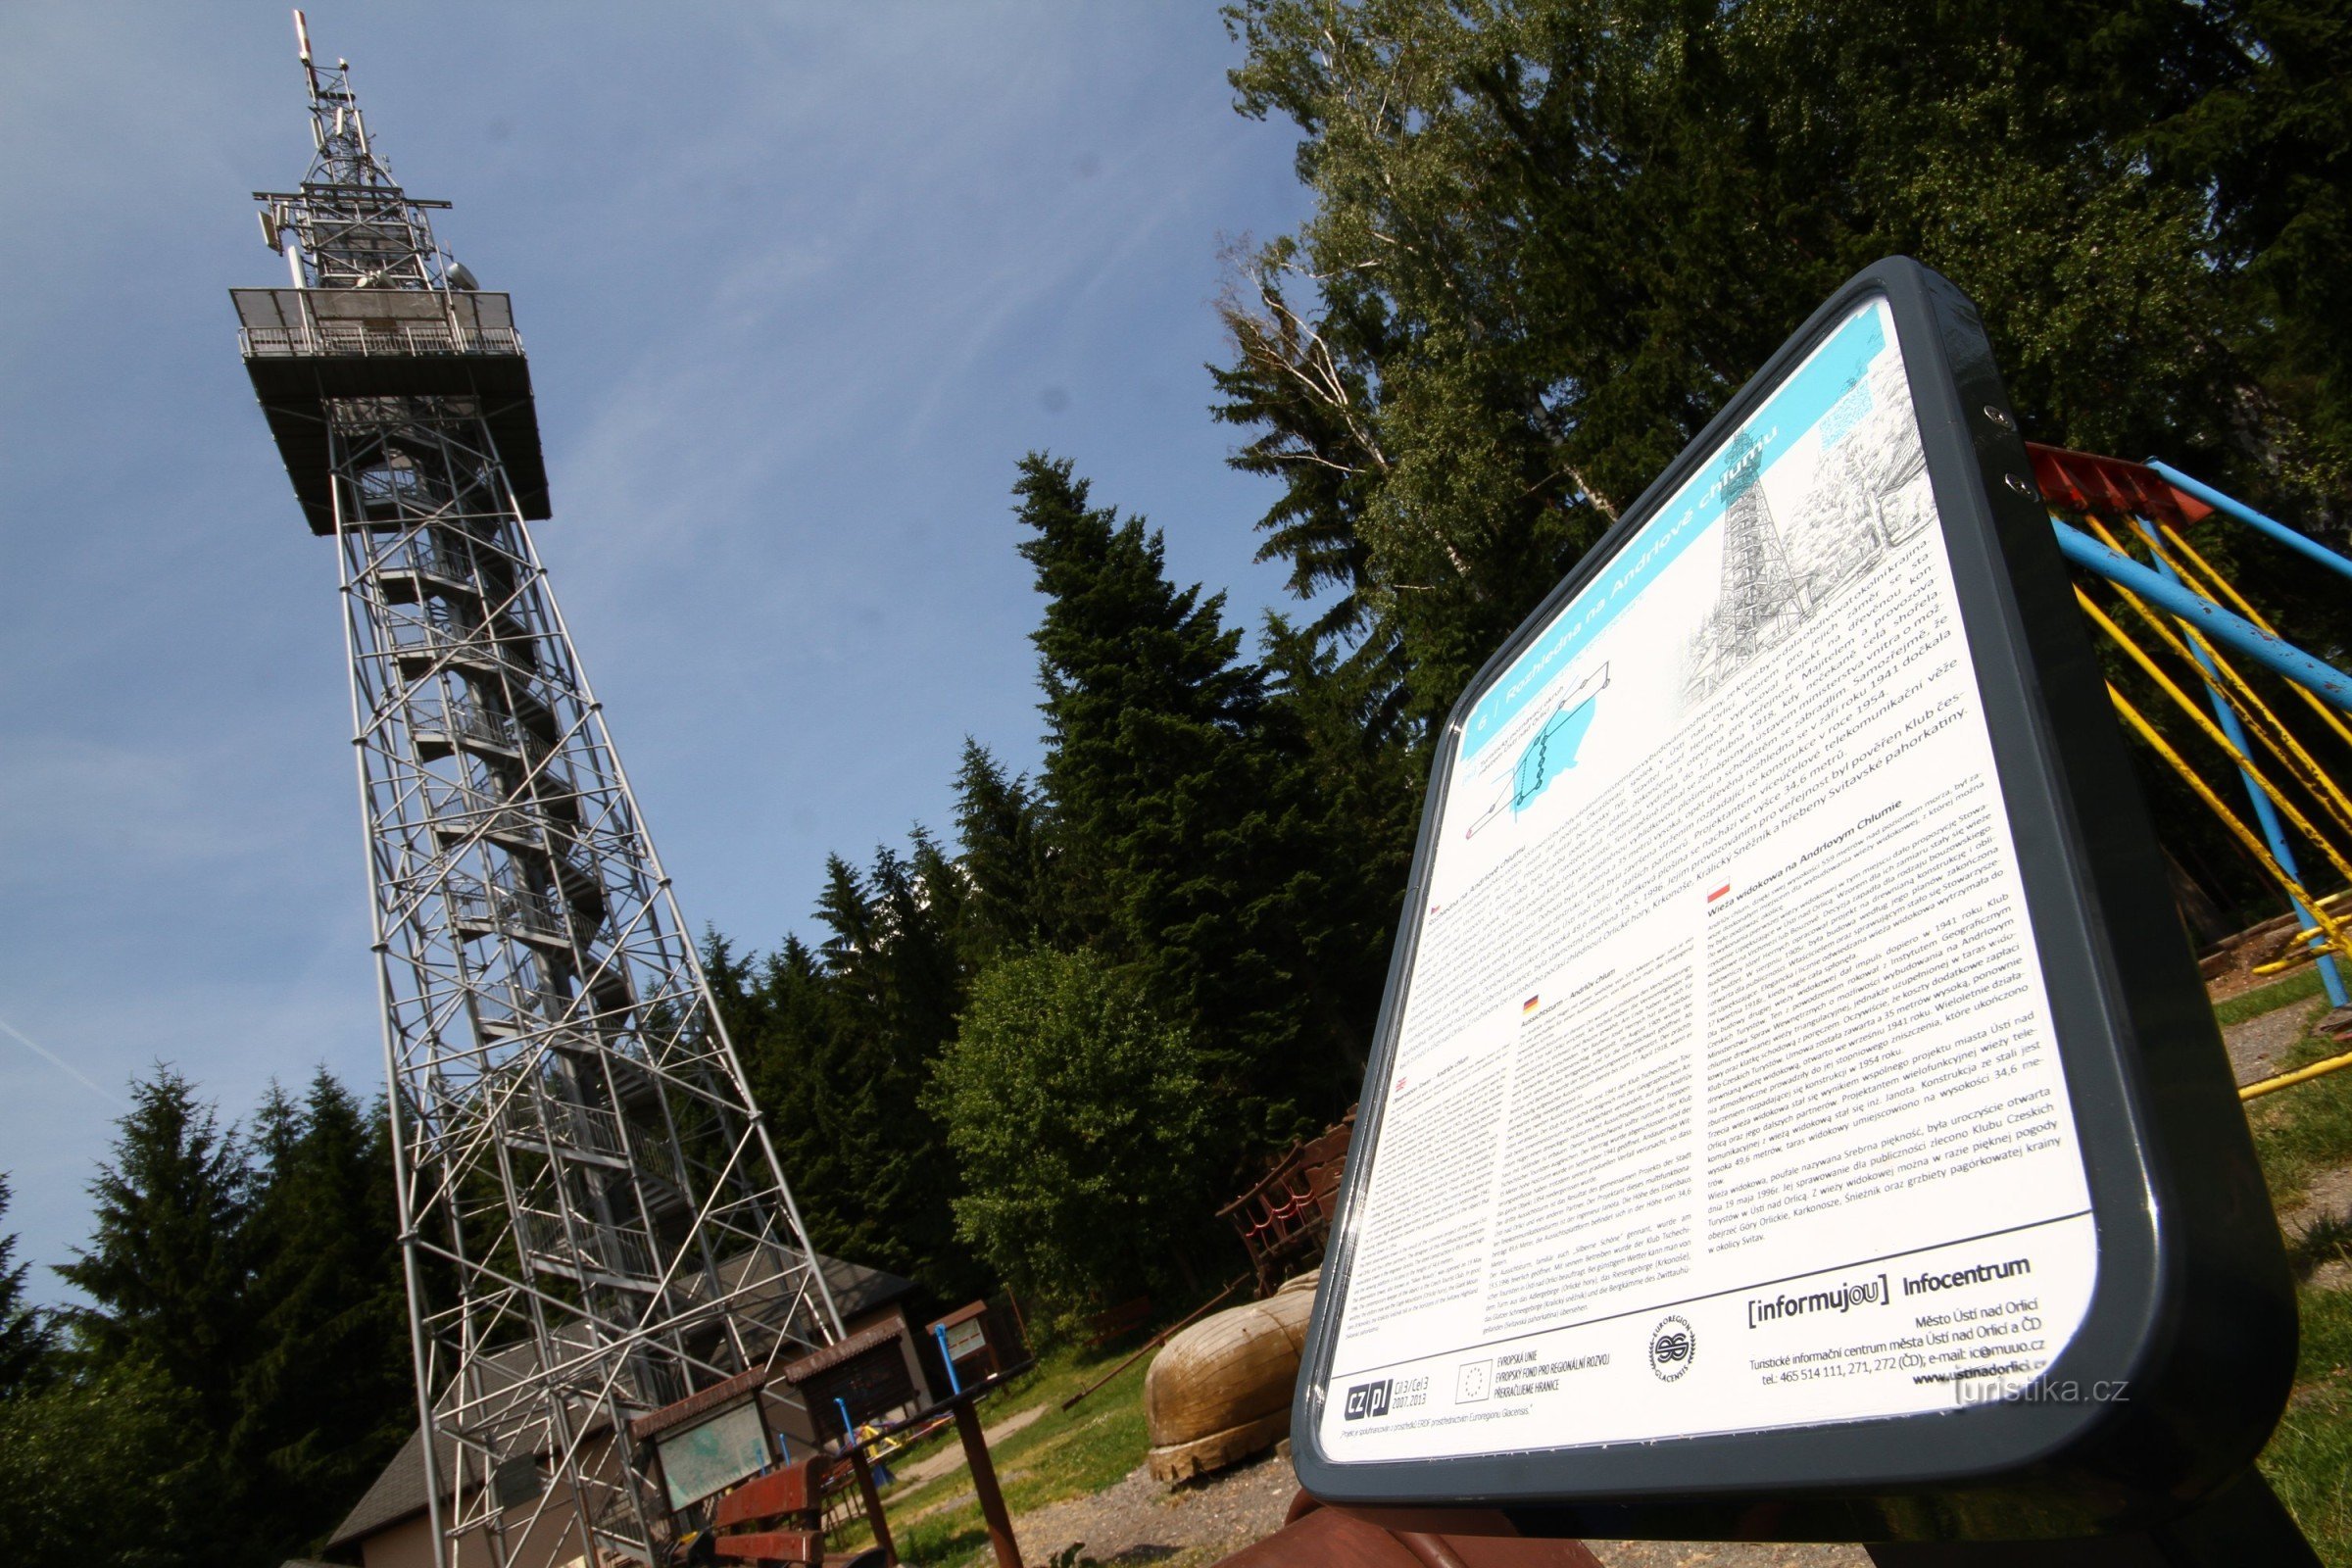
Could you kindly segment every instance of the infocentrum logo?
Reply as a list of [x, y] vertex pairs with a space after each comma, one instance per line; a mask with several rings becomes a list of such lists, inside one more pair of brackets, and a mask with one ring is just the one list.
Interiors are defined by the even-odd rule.
[[1651, 1370], [1662, 1381], [1675, 1382], [1690, 1369], [1695, 1354], [1695, 1335], [1689, 1322], [1679, 1315], [1667, 1315], [1654, 1327], [1647, 1348], [1647, 1357]]

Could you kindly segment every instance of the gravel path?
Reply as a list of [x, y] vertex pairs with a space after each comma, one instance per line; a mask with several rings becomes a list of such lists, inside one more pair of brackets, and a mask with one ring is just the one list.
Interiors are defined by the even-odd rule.
[[2275, 1074], [2313, 1019], [2327, 1005], [2323, 999], [2287, 1005], [2226, 1028], [2223, 1032], [2237, 1084], [2241, 1086]]
[[1152, 1479], [1145, 1466], [1093, 1496], [1069, 1499], [1015, 1517], [1014, 1530], [1025, 1562], [1043, 1564], [1076, 1544], [1083, 1544], [1082, 1556], [1102, 1563], [1142, 1564], [1182, 1557], [1189, 1562], [1210, 1562], [1279, 1530], [1298, 1486], [1288, 1459], [1270, 1455], [1201, 1481], [1170, 1488]]
[[[1168, 1563], [1170, 1568], [1210, 1562], [1279, 1530], [1298, 1486], [1288, 1459], [1273, 1455], [1174, 1490], [1152, 1480], [1145, 1467], [1094, 1496], [1067, 1500], [1016, 1517], [1013, 1523], [1025, 1561], [1043, 1564], [1076, 1544], [1080, 1557], [1110, 1565]], [[1840, 1545], [1612, 1542], [1587, 1543], [1606, 1568], [1867, 1568], [1868, 1556], [1859, 1546]]]
[[[897, 1470], [897, 1486], [904, 1492], [965, 1465], [966, 1458], [960, 1442], [951, 1441], [947, 1446], [915, 1463]], [[1004, 1439], [1033, 1423], [1045, 1413], [1047, 1406], [1041, 1403], [1018, 1411], [997, 1424], [983, 1428], [984, 1446], [993, 1452]]]

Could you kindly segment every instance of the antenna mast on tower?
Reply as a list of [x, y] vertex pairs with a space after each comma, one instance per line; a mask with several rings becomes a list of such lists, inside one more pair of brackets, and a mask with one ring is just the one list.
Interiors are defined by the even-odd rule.
[[597, 1564], [608, 1554], [657, 1561], [666, 1544], [669, 1508], [625, 1433], [630, 1419], [840, 1335], [840, 1321], [526, 526], [551, 514], [526, 358], [505, 293], [488, 293], [437, 244], [427, 213], [449, 205], [408, 197], [373, 147], [344, 61], [322, 69], [295, 13], [316, 155], [297, 190], [257, 193], [267, 241], [289, 260], [292, 287], [234, 290], [244, 359], [313, 532], [337, 540], [386, 1051], [397, 1190], [436, 1560]]

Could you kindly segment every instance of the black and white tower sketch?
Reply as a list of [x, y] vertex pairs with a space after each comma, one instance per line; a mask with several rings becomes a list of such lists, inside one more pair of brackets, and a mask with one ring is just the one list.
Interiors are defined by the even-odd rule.
[[1684, 702], [1697, 703], [1729, 681], [1751, 657], [1796, 631], [1866, 574], [1924, 535], [1934, 517], [1924, 454], [1900, 361], [1887, 355], [1846, 387], [1819, 424], [1819, 449], [1807, 481], [1784, 496], [1785, 514], [1777, 515], [1767, 491], [1766, 453], [1744, 430], [1726, 450], [1720, 485], [1725, 501], [1719, 588], [1715, 603], [1685, 651]]
[[527, 363], [506, 294], [486, 292], [435, 241], [428, 202], [407, 196], [373, 147], [343, 62], [318, 66], [301, 37], [315, 157], [297, 189], [257, 194], [266, 240], [291, 268], [284, 287], [234, 290], [244, 359], [311, 529], [337, 544], [386, 1050], [399, 1210], [425, 1441], [420, 1454], [439, 1562], [598, 1563], [660, 1559], [668, 1511], [624, 1435], [630, 1418], [840, 1335], [839, 1321], [527, 526], [551, 514]]
[[1694, 700], [1722, 683], [1756, 652], [1805, 617], [1809, 610], [1807, 583], [1791, 567], [1760, 478], [1766, 455], [1747, 432], [1741, 431], [1727, 454], [1726, 492], [1719, 597], [1694, 657], [1687, 684], [1687, 698]]

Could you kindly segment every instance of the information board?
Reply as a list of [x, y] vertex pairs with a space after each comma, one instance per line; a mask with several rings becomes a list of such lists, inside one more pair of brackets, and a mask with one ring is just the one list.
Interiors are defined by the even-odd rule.
[[978, 1317], [972, 1317], [942, 1324], [942, 1342], [949, 1359], [955, 1362], [959, 1362], [987, 1348], [984, 1325]]
[[[1895, 262], [1833, 301], [1475, 682], [1446, 729], [1345, 1205], [1311, 1334], [1298, 1415], [1302, 1482], [1336, 1499], [1554, 1497], [1746, 1486], [1850, 1488], [1878, 1467], [1917, 1485], [1929, 1448], [1867, 1436], [1991, 1408], [1995, 1427], [2041, 1387], [2104, 1299], [2119, 1325], [2162, 1298], [2142, 1129], [2114, 1114], [2131, 1077], [2117, 1026], [2061, 1027], [2105, 1007], [2089, 866], [2069, 864], [2044, 742], [2019, 734], [2020, 703], [2039, 700], [2003, 594], [1986, 592], [1987, 478], [1957, 420], [1948, 341], [1923, 331], [1939, 278]], [[2141, 1211], [2120, 1222], [2100, 1211], [2078, 1094], [2092, 1081], [2109, 1192]], [[2228, 1089], [2209, 1021], [2180, 1052], [2210, 1114]], [[2252, 1163], [2232, 1105], [2213, 1179], [2242, 1198]], [[2114, 1411], [2006, 1426], [2018, 1456]], [[2096, 1369], [2148, 1371], [2130, 1329], [2096, 1334]], [[1998, 1468], [2004, 1442], [1948, 1446], [1947, 1468]], [[2176, 971], [2187, 962], [2176, 920], [2160, 909], [2151, 926]], [[1845, 1452], [1777, 1437], [1846, 1429]], [[1984, 404], [1991, 437], [2016, 439], [1997, 404]], [[1651, 1464], [1661, 1443], [1708, 1453]], [[1924, 425], [1919, 387], [1940, 394]]]
[[679, 1510], [763, 1470], [771, 1460], [760, 1403], [754, 1398], [701, 1422], [656, 1439], [662, 1473], [670, 1507]]

